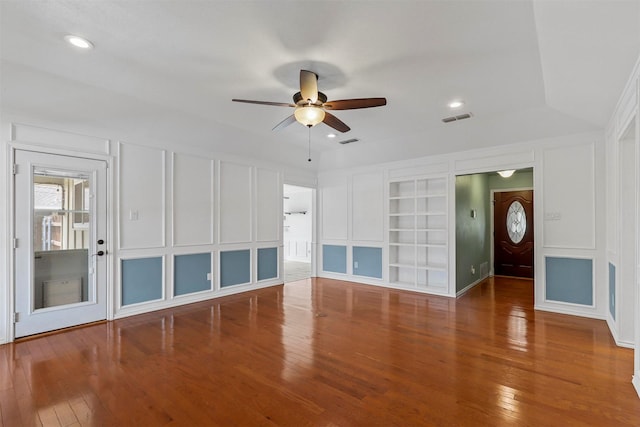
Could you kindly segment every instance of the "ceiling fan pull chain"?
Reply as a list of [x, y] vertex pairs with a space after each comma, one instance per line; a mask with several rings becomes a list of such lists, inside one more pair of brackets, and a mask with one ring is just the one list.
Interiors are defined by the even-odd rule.
[[308, 162], [311, 162], [311, 151], [310, 147], [311, 143], [311, 126], [308, 126], [308, 132], [309, 130], [308, 139], [308, 147], [309, 153], [308, 158]]

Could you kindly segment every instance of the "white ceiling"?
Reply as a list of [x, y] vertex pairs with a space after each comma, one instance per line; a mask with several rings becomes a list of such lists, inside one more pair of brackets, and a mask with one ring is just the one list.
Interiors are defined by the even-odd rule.
[[[133, 142], [183, 145], [186, 149], [209, 150], [268, 159], [302, 167], [326, 169], [409, 158], [603, 129], [640, 52], [640, 0], [454, 1], [63, 1], [0, 1], [1, 112], [16, 117], [26, 117], [62, 129]], [[308, 129], [296, 123], [279, 132], [271, 132], [272, 127], [293, 112], [288, 108], [232, 103], [231, 98], [289, 102], [297, 87], [300, 68], [318, 72], [320, 89], [332, 99], [386, 96], [389, 105], [379, 108], [334, 112], [353, 129], [333, 140], [325, 138], [330, 129], [322, 124], [311, 130], [314, 163], [307, 164]], [[441, 119], [452, 114], [445, 105], [454, 98], [464, 99], [473, 119], [443, 125]], [[82, 35], [96, 44], [93, 50], [83, 53], [65, 44], [62, 37], [68, 33]], [[336, 140], [358, 137], [358, 143], [340, 146]]]

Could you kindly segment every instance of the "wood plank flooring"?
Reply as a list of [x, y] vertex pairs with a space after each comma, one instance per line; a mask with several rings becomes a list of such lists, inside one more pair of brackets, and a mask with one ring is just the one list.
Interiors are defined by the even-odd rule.
[[0, 347], [0, 425], [5, 426], [297, 426], [640, 426], [640, 401], [631, 384], [633, 351], [616, 347], [603, 321], [533, 311], [532, 281], [498, 278], [487, 280], [457, 300], [324, 279], [309, 280], [67, 331]]

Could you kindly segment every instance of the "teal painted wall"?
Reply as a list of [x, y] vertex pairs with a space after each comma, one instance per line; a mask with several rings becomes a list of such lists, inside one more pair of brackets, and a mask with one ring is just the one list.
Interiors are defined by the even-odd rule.
[[244, 250], [224, 251], [220, 253], [220, 286], [223, 287], [248, 283], [251, 281], [251, 263], [250, 250]]
[[347, 270], [347, 259], [346, 246], [336, 245], [323, 245], [323, 271], [341, 273], [346, 274]]
[[[489, 179], [488, 174], [475, 174], [456, 177], [456, 264], [456, 291], [460, 291], [480, 278], [480, 264], [490, 261], [490, 230]], [[476, 217], [472, 219], [471, 214], [472, 209], [476, 211]], [[475, 274], [470, 273], [472, 264], [475, 268]]]
[[258, 281], [269, 279], [277, 277], [278, 269], [278, 252], [277, 248], [259, 248], [257, 252], [258, 262], [257, 271]]
[[129, 259], [121, 260], [122, 306], [126, 305], [150, 301], [157, 300], [162, 298], [163, 279], [163, 262], [161, 257], [154, 257], [152, 258]]
[[382, 249], [374, 247], [364, 247], [354, 246], [352, 250], [353, 252], [353, 274], [356, 275], [378, 278], [382, 278]]
[[616, 291], [615, 293], [616, 282], [615, 278], [616, 272], [616, 268], [613, 264], [609, 263], [609, 310], [611, 315], [614, 320], [616, 319]]
[[183, 295], [191, 293], [203, 291], [212, 289], [211, 282], [207, 277], [211, 272], [211, 253], [203, 253], [199, 254], [177, 255], [174, 258], [174, 295]]
[[590, 259], [581, 259], [558, 257], [545, 257], [546, 284], [546, 299], [550, 300], [591, 306], [593, 303], [593, 261]]

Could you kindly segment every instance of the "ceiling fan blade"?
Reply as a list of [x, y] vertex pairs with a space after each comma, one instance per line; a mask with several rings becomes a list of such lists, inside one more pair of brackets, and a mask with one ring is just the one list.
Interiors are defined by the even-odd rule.
[[342, 110], [355, 109], [368, 108], [382, 106], [386, 105], [386, 98], [361, 98], [359, 99], [348, 99], [342, 100], [328, 101], [322, 105], [326, 110]]
[[262, 101], [249, 100], [239, 99], [232, 99], [233, 102], [238, 102], [263, 105], [277, 106], [292, 107], [296, 107], [296, 105], [295, 104], [287, 103], [274, 102]]
[[316, 102], [318, 98], [318, 89], [317, 85], [318, 75], [310, 71], [304, 70], [300, 70], [300, 92], [303, 99], [312, 103]]
[[327, 112], [325, 112], [325, 116], [323, 122], [324, 123], [340, 132], [344, 133], [349, 131], [350, 127], [348, 126], [343, 122], [335, 116]]
[[290, 125], [291, 124], [296, 122], [296, 119], [294, 115], [290, 115], [282, 121], [275, 126], [272, 130], [275, 131], [280, 130]]

